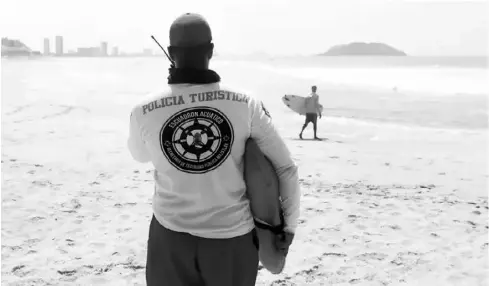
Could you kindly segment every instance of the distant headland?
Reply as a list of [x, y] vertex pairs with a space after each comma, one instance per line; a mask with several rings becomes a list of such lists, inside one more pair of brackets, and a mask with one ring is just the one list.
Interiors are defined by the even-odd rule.
[[330, 48], [327, 52], [320, 54], [322, 56], [408, 56], [405, 52], [394, 48], [386, 44], [382, 43], [370, 43], [358, 42], [354, 42], [349, 44], [343, 45], [337, 45]]
[[18, 40], [14, 40], [6, 38], [2, 38], [1, 41], [1, 53], [2, 57], [5, 56], [27, 56], [38, 55], [42, 54], [38, 51], [34, 51], [31, 49], [26, 45], [20, 41]]

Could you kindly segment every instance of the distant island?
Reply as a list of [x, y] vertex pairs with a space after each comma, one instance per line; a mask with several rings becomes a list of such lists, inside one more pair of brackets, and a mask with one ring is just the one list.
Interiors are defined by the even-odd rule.
[[342, 45], [337, 45], [332, 47], [326, 52], [319, 55], [324, 56], [386, 56], [408, 56], [405, 52], [396, 49], [386, 44], [382, 43], [373, 43], [355, 42], [350, 44]]

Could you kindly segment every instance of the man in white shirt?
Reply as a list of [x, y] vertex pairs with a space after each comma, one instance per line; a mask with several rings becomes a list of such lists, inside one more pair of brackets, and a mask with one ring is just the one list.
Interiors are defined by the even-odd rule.
[[303, 132], [310, 122], [313, 124], [314, 135], [314, 139], [319, 140], [317, 136], [317, 117], [321, 118], [322, 117], [319, 103], [319, 97], [317, 93], [316, 94], [317, 88], [316, 86], [312, 86], [311, 89], [311, 96], [305, 100], [306, 115], [305, 122], [299, 135], [300, 139], [304, 139], [302, 137]]
[[275, 129], [271, 117], [261, 101], [249, 95], [221, 84], [219, 75], [208, 67], [213, 50], [211, 30], [205, 19], [201, 15], [187, 13], [176, 19], [170, 27], [170, 41], [169, 52], [175, 63], [168, 78], [168, 89], [150, 95], [132, 109], [128, 147], [134, 159], [140, 162], [151, 162], [154, 166], [155, 191], [153, 197], [153, 218], [150, 225], [146, 271], [147, 285], [179, 285], [246, 286], [255, 284], [258, 264], [257, 240], [243, 176], [243, 158], [246, 140], [251, 137], [273, 164], [278, 174], [284, 213], [284, 225], [283, 234], [277, 242], [277, 247], [286, 251], [292, 242], [299, 215], [300, 194], [297, 169], [284, 142]]

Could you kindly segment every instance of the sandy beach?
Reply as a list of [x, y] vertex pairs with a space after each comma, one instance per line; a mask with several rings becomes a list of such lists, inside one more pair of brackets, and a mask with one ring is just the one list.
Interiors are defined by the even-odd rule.
[[[212, 66], [228, 84], [238, 84], [263, 99], [299, 167], [302, 199], [300, 224], [283, 273], [277, 276], [260, 269], [256, 285], [488, 285], [488, 180], [487, 95], [443, 95], [339, 85], [286, 75], [250, 66], [237, 66], [230, 62], [219, 62]], [[144, 285], [146, 249], [153, 191], [152, 166], [139, 164], [132, 160], [126, 146], [130, 108], [139, 97], [166, 84], [167, 68], [166, 58], [156, 59], [82, 59], [2, 60], [2, 218], [2, 285]], [[324, 141], [312, 141], [312, 126], [304, 134], [305, 140], [299, 140], [298, 135], [304, 119], [286, 108], [280, 99], [285, 93], [306, 95], [311, 84], [317, 84], [321, 102], [325, 107], [324, 117], [319, 120], [318, 134]]]

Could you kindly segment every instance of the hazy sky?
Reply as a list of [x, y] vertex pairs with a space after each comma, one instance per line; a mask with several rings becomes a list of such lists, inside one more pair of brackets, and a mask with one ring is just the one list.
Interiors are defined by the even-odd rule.
[[186, 12], [197, 12], [207, 18], [212, 28], [217, 52], [241, 54], [261, 51], [273, 54], [310, 54], [323, 52], [333, 45], [356, 41], [383, 42], [403, 50], [412, 55], [482, 55], [488, 53], [488, 23], [489, 1], [474, 1], [372, 0], [235, 0], [171, 0], [11, 0], [1, 2], [0, 35], [20, 39], [33, 49], [41, 50], [44, 36], [51, 38], [51, 49], [54, 50], [54, 36], [64, 35], [65, 51], [82, 46], [98, 46], [103, 39], [109, 43], [109, 49], [115, 45], [125, 51], [139, 51], [145, 48], [158, 49], [149, 37], [152, 33], [165, 47], [168, 43], [168, 27], [176, 17]]

